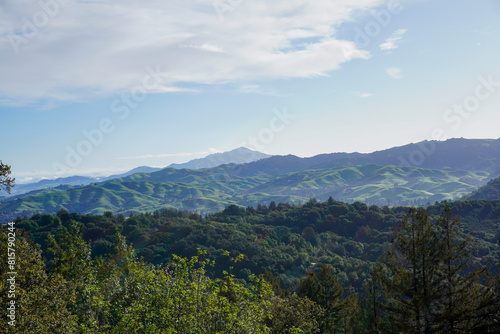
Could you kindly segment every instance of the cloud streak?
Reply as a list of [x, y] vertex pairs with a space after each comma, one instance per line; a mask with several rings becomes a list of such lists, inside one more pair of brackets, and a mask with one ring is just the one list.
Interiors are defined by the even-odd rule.
[[372, 93], [360, 92], [354, 92], [354, 96], [355, 95], [361, 98], [368, 98], [373, 96], [373, 94]]
[[[47, 15], [48, 20], [38, 28], [35, 14], [44, 12], [38, 2], [6, 0], [0, 22], [0, 53], [2, 57], [0, 64], [0, 99], [12, 101], [65, 100], [84, 99], [89, 96], [123, 92], [140, 83], [148, 66], [158, 66], [170, 75], [162, 83], [165, 87], [164, 92], [177, 92], [183, 84], [207, 84], [326, 76], [346, 62], [355, 59], [367, 59], [371, 56], [367, 51], [358, 49], [353, 42], [340, 40], [336, 36], [336, 27], [351, 19], [353, 12], [370, 9], [382, 4], [382, 0], [319, 0], [314, 2], [303, 0], [245, 1], [232, 11], [226, 13], [222, 23], [210, 1], [153, 0], [143, 3], [125, 0], [64, 1], [55, 15]], [[17, 44], [18, 52], [14, 52], [12, 39], [23, 37], [28, 42]], [[30, 37], [26, 22], [34, 24], [38, 32]]]
[[212, 148], [211, 147], [209, 151], [199, 152], [187, 152], [175, 153], [155, 154], [143, 155], [139, 156], [125, 157], [119, 157], [118, 159], [122, 160], [143, 159], [163, 158], [180, 157], [187, 157], [201, 155], [206, 155], [220, 152], [219, 150]]
[[388, 38], [385, 42], [379, 45], [380, 49], [383, 50], [391, 50], [395, 49], [399, 47], [397, 43], [401, 40], [403, 36], [407, 31], [406, 29], [399, 29], [394, 32], [392, 36]]
[[388, 75], [396, 79], [401, 79], [403, 76], [401, 72], [402, 72], [400, 68], [390, 67], [392, 68], [387, 68], [386, 71]]

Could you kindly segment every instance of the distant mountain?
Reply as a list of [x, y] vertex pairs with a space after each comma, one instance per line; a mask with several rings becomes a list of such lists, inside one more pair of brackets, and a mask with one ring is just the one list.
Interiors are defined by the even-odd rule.
[[[93, 182], [98, 182], [99, 180], [95, 178], [91, 177], [81, 176], [72, 176], [68, 177], [52, 179], [44, 179], [37, 182], [31, 183], [21, 184], [17, 184], [13, 187], [11, 191], [11, 195], [18, 195], [41, 189], [50, 188], [56, 187], [63, 184], [76, 186], [81, 185], [85, 185], [89, 184]], [[9, 194], [5, 191], [1, 191], [0, 195], [8, 196]]]
[[468, 139], [459, 138], [443, 141], [425, 141], [366, 154], [349, 155], [346, 159], [333, 160], [323, 165], [319, 165], [314, 168], [337, 168], [343, 166], [354, 166], [367, 164], [390, 165], [405, 167], [418, 167], [430, 169], [450, 170], [483, 171], [488, 173], [493, 177], [500, 176], [500, 139]]
[[[369, 153], [339, 153], [323, 154], [307, 158], [301, 158], [293, 155], [277, 156], [247, 164], [242, 165], [237, 173], [241, 176], [252, 176], [265, 174], [270, 175], [277, 175], [309, 169], [330, 169], [371, 164], [383, 166], [414, 167], [452, 171], [461, 171], [484, 172], [488, 178], [500, 176], [500, 139], [451, 139], [444, 141], [426, 141]], [[476, 184], [479, 186], [484, 184]]]
[[[80, 176], [73, 176], [48, 180], [43, 180], [33, 183], [19, 184], [12, 188], [10, 195], [20, 195], [34, 191], [49, 188], [54, 188], [62, 185], [81, 186], [99, 182], [108, 181], [113, 179], [126, 177], [138, 173], [152, 173], [163, 169], [146, 166], [139, 166], [127, 172], [106, 177], [97, 177], [99, 178]], [[192, 169], [210, 168], [219, 166], [224, 164], [235, 163], [239, 164], [251, 162], [271, 157], [272, 156], [266, 154], [240, 147], [231, 151], [221, 153], [211, 154], [204, 158], [197, 159], [181, 164], [172, 164], [168, 167], [179, 169], [187, 168]], [[0, 191], [0, 197], [9, 195], [6, 191]]]
[[6, 198], [0, 207], [0, 221], [10, 220], [18, 216], [31, 215], [35, 213], [52, 213], [64, 209], [70, 212], [87, 213], [101, 213], [105, 211], [111, 211], [115, 213], [146, 212], [168, 207], [208, 213], [218, 211], [230, 205], [254, 206], [260, 203], [281, 202], [296, 204], [305, 202], [310, 198], [325, 200], [329, 197], [347, 202], [361, 201], [369, 204], [386, 205], [423, 205], [446, 199], [450, 200], [461, 197], [476, 189], [475, 183], [484, 183], [484, 174], [464, 171], [445, 171], [408, 167], [368, 165], [335, 169], [312, 169], [275, 176], [265, 175], [242, 177], [235, 174], [242, 165], [229, 164], [210, 169], [193, 170], [168, 168], [152, 173], [140, 173], [101, 183], [78, 187], [63, 186], [59, 189], [45, 189], [22, 195]]
[[155, 172], [161, 170], [161, 168], [157, 168], [146, 166], [140, 166], [122, 174], [118, 174], [99, 179], [99, 181], [105, 181], [113, 179], [125, 177], [131, 175], [138, 173], [150, 173]]
[[240, 147], [230, 151], [219, 153], [211, 154], [203, 158], [197, 159], [192, 160], [186, 163], [178, 164], [172, 164], [167, 167], [178, 169], [194, 169], [211, 168], [226, 164], [234, 163], [237, 164], [243, 164], [252, 162], [271, 157], [271, 156], [260, 152], [254, 151], [244, 147]]
[[464, 199], [469, 199], [473, 200], [477, 199], [490, 200], [500, 200], [500, 177], [494, 179], [489, 181], [486, 185], [480, 188], [469, 195], [465, 196]]
[[[243, 164], [230, 163], [211, 168], [191, 169], [170, 167], [151, 173], [136, 173], [126, 176], [84, 186], [69, 186], [40, 190], [26, 194], [4, 198], [0, 207], [0, 221], [34, 213], [51, 213], [63, 209], [71, 212], [90, 213], [101, 213], [105, 211], [120, 213], [152, 211], [164, 207], [170, 207], [208, 213], [220, 210], [231, 204], [251, 206], [272, 201], [294, 203], [302, 203], [311, 198], [325, 200], [331, 196], [335, 199], [347, 202], [359, 201], [379, 205], [425, 205], [436, 201], [458, 199], [472, 192], [500, 173], [500, 140], [477, 140], [455, 139], [442, 142], [422, 142], [367, 154], [353, 153], [342, 153], [324, 154], [308, 158], [302, 158], [291, 155], [285, 156], [274, 156]], [[220, 161], [229, 154], [221, 154], [206, 158], [204, 163]], [[253, 153], [237, 148], [232, 157]], [[200, 166], [199, 160], [191, 166]]]

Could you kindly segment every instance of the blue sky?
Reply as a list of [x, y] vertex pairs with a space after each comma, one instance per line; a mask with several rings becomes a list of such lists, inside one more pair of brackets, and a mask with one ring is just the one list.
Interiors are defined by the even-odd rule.
[[333, 152], [369, 152], [427, 139], [466, 138], [498, 138], [500, 115], [500, 2], [493, 0], [474, 1], [426, 0], [402, 1], [357, 0], [277, 1], [246, 0], [146, 1], [113, 1], [47, 0], [39, 2], [6, 0], [0, 9], [0, 149], [0, 160], [10, 165], [19, 181], [35, 180], [44, 177], [111, 174], [142, 165], [164, 166], [243, 146], [273, 154], [292, 154], [304, 156]]

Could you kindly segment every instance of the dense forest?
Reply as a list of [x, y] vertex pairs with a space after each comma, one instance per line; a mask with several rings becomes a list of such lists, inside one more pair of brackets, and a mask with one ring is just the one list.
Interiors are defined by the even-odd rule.
[[[20, 332], [85, 333], [115, 333], [127, 331], [138, 333], [498, 333], [500, 321], [498, 249], [500, 209], [500, 201], [471, 200], [436, 204], [424, 209], [368, 206], [360, 202], [348, 204], [329, 199], [326, 203], [313, 200], [298, 206], [280, 203], [245, 208], [233, 205], [220, 212], [204, 217], [195, 213], [166, 209], [144, 214], [114, 215], [110, 212], [100, 215], [80, 215], [61, 210], [55, 215], [38, 215], [16, 219], [10, 227], [16, 227], [18, 267], [18, 321], [16, 329]], [[5, 249], [9, 225], [2, 227], [1, 247]], [[2, 263], [2, 291], [6, 286], [6, 263]], [[3, 307], [7, 300], [3, 293], [1, 302]]]

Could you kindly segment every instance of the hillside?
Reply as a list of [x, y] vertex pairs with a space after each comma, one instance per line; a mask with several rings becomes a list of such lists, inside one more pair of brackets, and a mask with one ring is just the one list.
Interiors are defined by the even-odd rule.
[[500, 138], [495, 140], [491, 139], [472, 139], [456, 138], [443, 141], [425, 141], [392, 148], [367, 154], [363, 154], [356, 156], [350, 156], [345, 159], [332, 161], [325, 164], [317, 166], [317, 168], [332, 168], [349, 165], [353, 166], [358, 165], [370, 164], [404, 166], [402, 167], [412, 166], [430, 169], [449, 170], [483, 171], [488, 173], [493, 177], [500, 176]]
[[[62, 177], [54, 179], [46, 179], [31, 183], [19, 184], [12, 188], [10, 195], [19, 195], [37, 190], [57, 187], [62, 185], [81, 186], [125, 177], [139, 173], [152, 173], [161, 170], [162, 168], [151, 167], [147, 166], [140, 166], [121, 174], [116, 174], [105, 177], [98, 177], [78, 176]], [[242, 147], [226, 152], [211, 154], [203, 158], [195, 159], [182, 164], [172, 164], [167, 167], [178, 169], [186, 168], [191, 169], [211, 168], [225, 164], [236, 163], [247, 163], [271, 157], [272, 156]], [[0, 197], [9, 195], [6, 191], [0, 189]]]
[[480, 188], [469, 195], [465, 196], [466, 199], [470, 199], [475, 200], [473, 199], [494, 200], [500, 200], [500, 177], [494, 179], [489, 181], [486, 185]]
[[[66, 226], [71, 219], [81, 222], [84, 239], [93, 242], [93, 255], [99, 255], [111, 251], [114, 233], [119, 229], [146, 261], [158, 264], [168, 262], [172, 255], [195, 256], [198, 248], [206, 250], [211, 258], [220, 258], [224, 249], [234, 254], [246, 254], [245, 259], [235, 269], [235, 275], [245, 279], [249, 269], [258, 274], [265, 269], [280, 277], [283, 283], [291, 283], [320, 262], [332, 264], [342, 283], [359, 288], [368, 277], [368, 271], [384, 250], [391, 239], [390, 230], [402, 220], [408, 211], [407, 207], [379, 207], [357, 202], [349, 204], [331, 200], [324, 202], [310, 200], [306, 204], [297, 206], [281, 203], [245, 208], [230, 206], [205, 218], [193, 213], [164, 209], [151, 213], [135, 215], [128, 217], [105, 214], [101, 216], [93, 215], [82, 215], [60, 211], [56, 216], [36, 215], [30, 219], [18, 219], [15, 226], [29, 231], [36, 242], [44, 246], [47, 233], [55, 231], [61, 223]], [[470, 231], [478, 238], [474, 255], [487, 261], [487, 255], [498, 258], [498, 245], [500, 218], [500, 201], [491, 202], [477, 200], [447, 202], [453, 213], [462, 221], [464, 234]], [[427, 207], [427, 211], [435, 220], [445, 208], [443, 203]], [[220, 266], [230, 265], [226, 259]]]
[[[18, 216], [30, 215], [34, 213], [54, 213], [61, 209], [83, 213], [99, 213], [110, 211], [115, 213], [146, 212], [166, 207], [195, 211], [205, 214], [221, 210], [230, 205], [253, 206], [273, 201], [297, 204], [306, 202], [310, 198], [325, 200], [330, 197], [347, 202], [359, 201], [379, 205], [427, 205], [437, 201], [457, 199], [469, 194], [500, 173], [500, 140], [481, 140], [453, 139], [442, 142], [424, 142], [397, 147], [368, 154], [352, 153], [333, 153], [304, 158], [291, 155], [270, 157], [242, 164], [226, 164], [211, 168], [193, 169], [167, 168], [150, 173], [129, 173], [108, 181], [81, 186], [65, 186], [41, 190], [2, 199], [3, 204], [0, 208], [0, 221], [11, 220]], [[205, 163], [214, 163], [245, 156], [261, 157], [260, 153], [241, 148], [229, 152], [211, 155], [204, 159]], [[418, 155], [423, 157], [418, 166], [410, 166], [407, 162], [414, 161]], [[202, 162], [195, 159], [195, 165]]]
[[[95, 182], [99, 182], [100, 180], [96, 178], [91, 177], [79, 176], [72, 176], [70, 177], [59, 178], [53, 179], [44, 179], [37, 182], [28, 183], [15, 185], [11, 190], [11, 195], [18, 195], [41, 189], [56, 187], [64, 184], [67, 185], [86, 185]], [[5, 191], [1, 189], [0, 195], [5, 196], [10, 195]]]
[[98, 214], [107, 211], [120, 213], [153, 211], [165, 207], [208, 213], [221, 210], [230, 205], [252, 206], [273, 201], [297, 204], [306, 202], [310, 198], [325, 200], [330, 197], [348, 202], [362, 201], [369, 204], [388, 205], [407, 205], [426, 204], [447, 199], [460, 198], [476, 189], [476, 185], [484, 181], [488, 174], [459, 171], [445, 171], [408, 167], [368, 165], [335, 169], [313, 169], [274, 176], [263, 174], [258, 176], [244, 177], [238, 175], [243, 165], [230, 164], [209, 169], [194, 170], [169, 168], [153, 173], [141, 173], [97, 184], [93, 184], [82, 187], [62, 187], [47, 189], [5, 199], [0, 207], [0, 215], [2, 222], [19, 216], [30, 215], [34, 213], [54, 213], [62, 209], [73, 212]]
[[[415, 217], [416, 210], [403, 207], [379, 207], [357, 202], [350, 204], [329, 200], [325, 202], [311, 200], [300, 206], [272, 202], [268, 205], [244, 208], [232, 206], [206, 217], [190, 212], [165, 209], [139, 215], [83, 215], [61, 211], [54, 215], [35, 215], [29, 219], [17, 219], [9, 225], [0, 225], [1, 244], [7, 252], [7, 226], [16, 226], [18, 238], [17, 256], [25, 260], [17, 277], [39, 277], [46, 268], [50, 286], [23, 283], [32, 282], [23, 278], [20, 290], [39, 295], [44, 305], [53, 301], [63, 306], [75, 304], [60, 298], [51, 298], [53, 284], [64, 282], [56, 291], [61, 295], [77, 296], [78, 300], [88, 300], [83, 311], [79, 308], [70, 308], [81, 315], [81, 322], [88, 321], [89, 314], [104, 314], [110, 321], [128, 313], [135, 316], [142, 310], [153, 313], [152, 319], [179, 319], [178, 310], [192, 304], [205, 305], [207, 310], [201, 313], [199, 307], [186, 311], [190, 325], [201, 315], [212, 315], [215, 307], [222, 305], [224, 310], [241, 314], [241, 308], [263, 294], [275, 293], [267, 305], [274, 305], [269, 312], [258, 312], [272, 315], [273, 330], [259, 333], [294, 333], [284, 330], [283, 322], [296, 325], [296, 318], [300, 317], [313, 323], [304, 327], [306, 333], [325, 317], [323, 298], [316, 298], [318, 287], [327, 292], [330, 300], [343, 300], [339, 307], [346, 308], [342, 313], [350, 333], [370, 333], [371, 324], [386, 322], [390, 330], [392, 318], [385, 319], [386, 309], [373, 296], [383, 301], [395, 295], [385, 288], [398, 284], [409, 297], [414, 296], [415, 271], [420, 274], [422, 265], [415, 258], [432, 259], [426, 269], [439, 268], [430, 275], [433, 301], [439, 302], [447, 296], [442, 283], [449, 277], [449, 257], [445, 245], [449, 246], [448, 231], [462, 252], [453, 253], [453, 280], [449, 279], [460, 294], [460, 301], [467, 300], [466, 314], [483, 314], [476, 323], [484, 327], [477, 333], [498, 333], [498, 250], [500, 201], [462, 201], [438, 204], [417, 211], [422, 218], [403, 229], [407, 220]], [[243, 291], [242, 286], [253, 286], [259, 277], [270, 284], [267, 290], [252, 289], [256, 294]], [[377, 276], [381, 264], [385, 268], [393, 280], [387, 283]], [[212, 305], [203, 295], [215, 287], [218, 298]], [[242, 296], [250, 297], [248, 302], [232, 308], [228, 301], [236, 301]], [[148, 304], [128, 312], [131, 299]], [[232, 325], [226, 333], [255, 333], [254, 327], [249, 331], [235, 331]], [[177, 333], [207, 333], [205, 326], [197, 331], [183, 330]], [[205, 323], [220, 321], [221, 311]], [[106, 333], [110, 326], [106, 322], [97, 332]], [[419, 234], [423, 225], [435, 233]], [[443, 219], [450, 227], [446, 232], [442, 229]], [[373, 321], [374, 309], [382, 318]], [[42, 312], [51, 312], [55, 307], [45, 307]], [[415, 247], [406, 247], [413, 241], [417, 244], [415, 257]], [[463, 224], [457, 223], [452, 217], [458, 217]], [[419, 294], [429, 299], [425, 290]], [[434, 245], [445, 251], [436, 252]], [[28, 236], [34, 243], [24, 242]], [[407, 265], [400, 266], [401, 257]], [[167, 314], [165, 304], [171, 305]], [[468, 289], [457, 289], [467, 284]], [[465, 237], [470, 230], [474, 235]], [[395, 254], [395, 247], [402, 250]], [[325, 333], [315, 329], [313, 333]], [[382, 333], [394, 333], [388, 329]], [[160, 310], [162, 317], [155, 316]]]

